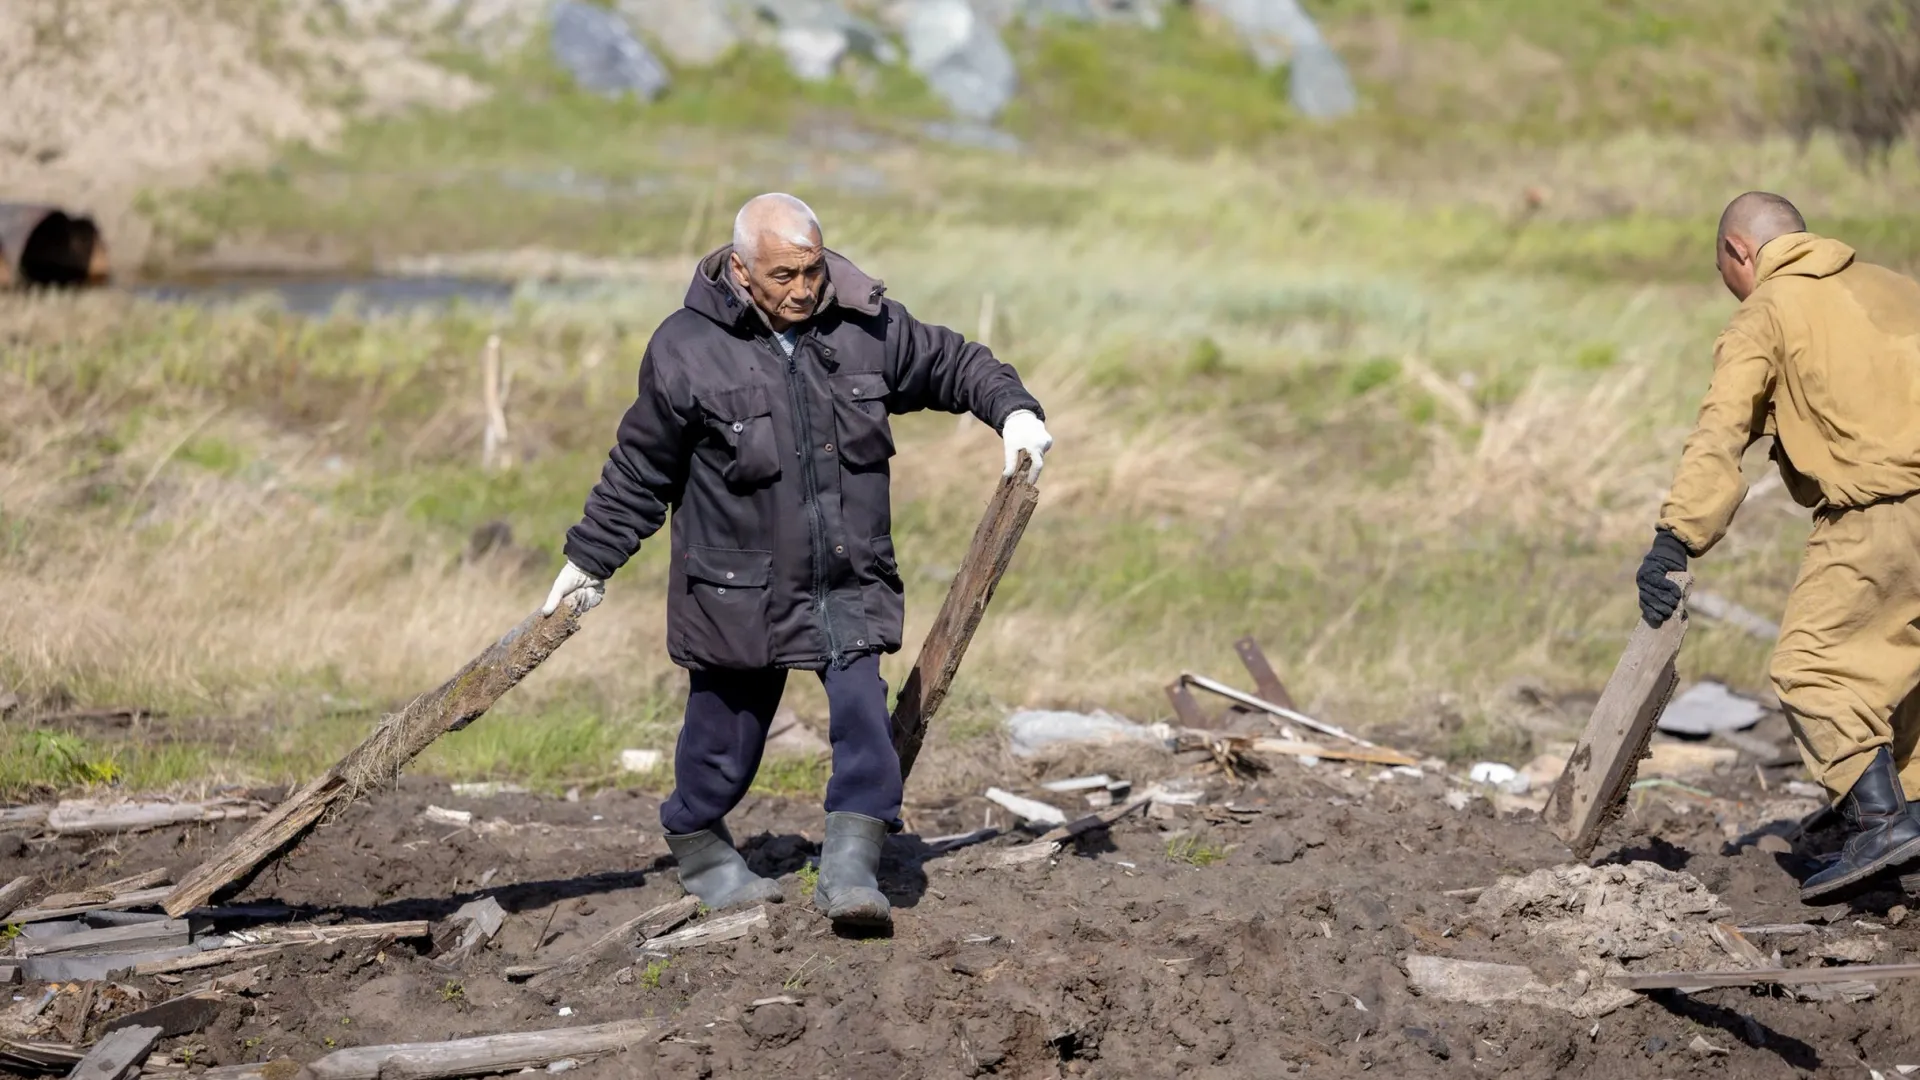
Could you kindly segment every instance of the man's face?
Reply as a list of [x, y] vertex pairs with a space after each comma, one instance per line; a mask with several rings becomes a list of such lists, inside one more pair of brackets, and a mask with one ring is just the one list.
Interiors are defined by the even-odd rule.
[[814, 315], [825, 282], [824, 249], [818, 244], [805, 248], [777, 237], [764, 237], [750, 266], [736, 253], [732, 256], [731, 270], [776, 331], [785, 331]]
[[1723, 282], [1736, 299], [1743, 301], [1750, 296], [1756, 285], [1757, 269], [1751, 248], [1744, 238], [1737, 236], [1722, 236], [1718, 242], [1716, 263]]

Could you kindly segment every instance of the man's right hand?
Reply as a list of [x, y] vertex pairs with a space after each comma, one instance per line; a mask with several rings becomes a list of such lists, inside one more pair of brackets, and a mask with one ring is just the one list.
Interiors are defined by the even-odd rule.
[[1674, 613], [1683, 598], [1680, 588], [1667, 577], [1668, 573], [1687, 570], [1689, 557], [1685, 545], [1670, 531], [1660, 528], [1636, 576], [1641, 610], [1645, 621], [1651, 626], [1658, 628]]
[[575, 613], [583, 615], [601, 602], [605, 594], [605, 585], [603, 581], [588, 574], [568, 561], [556, 580], [541, 611], [542, 616], [552, 615], [563, 601], [571, 597]]

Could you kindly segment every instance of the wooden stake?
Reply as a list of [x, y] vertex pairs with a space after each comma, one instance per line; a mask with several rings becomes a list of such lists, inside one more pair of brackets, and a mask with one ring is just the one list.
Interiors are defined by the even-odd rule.
[[903, 779], [910, 773], [931, 721], [947, 695], [956, 671], [1040, 499], [1037, 487], [1027, 479], [1031, 459], [1022, 452], [1012, 476], [1003, 478], [990, 502], [912, 670], [902, 688], [892, 715], [893, 742], [900, 759]]
[[1679, 681], [1674, 665], [1688, 626], [1686, 598], [1693, 581], [1689, 574], [1675, 573], [1668, 576], [1682, 590], [1682, 603], [1658, 629], [1638, 619], [1625, 649], [1561, 775], [1550, 792], [1542, 814], [1549, 828], [1582, 860], [1590, 856], [1606, 826], [1620, 811], [1659, 718]]
[[479, 717], [579, 629], [579, 616], [564, 601], [552, 616], [531, 615], [469, 663], [444, 685], [415, 699], [399, 713], [384, 720], [369, 737], [332, 768], [300, 790], [219, 853], [188, 874], [165, 899], [164, 909], [175, 918], [210, 901], [216, 894], [242, 883], [266, 864], [290, 851], [321, 819], [339, 811], [370, 789], [393, 781], [402, 769], [439, 736], [461, 729]]

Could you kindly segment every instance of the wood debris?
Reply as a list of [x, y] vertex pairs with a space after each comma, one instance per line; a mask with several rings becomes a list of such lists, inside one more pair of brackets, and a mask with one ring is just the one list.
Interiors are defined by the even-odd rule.
[[1591, 715], [1588, 724], [1549, 795], [1543, 815], [1550, 829], [1583, 860], [1591, 854], [1605, 826], [1618, 814], [1660, 716], [1678, 683], [1675, 661], [1688, 628], [1686, 597], [1691, 588], [1692, 576], [1678, 572], [1669, 576], [1680, 588], [1683, 598], [1675, 613], [1657, 629], [1638, 619], [1622, 654]]
[[1033, 821], [1052, 826], [1064, 825], [1068, 820], [1065, 812], [1047, 803], [1018, 796], [997, 787], [989, 787], [984, 794], [986, 798], [1024, 820]]
[[757, 906], [748, 910], [722, 915], [675, 932], [645, 940], [638, 948], [639, 953], [668, 952], [673, 950], [737, 939], [751, 933], [753, 929], [766, 925], [768, 921], [765, 906]]
[[508, 967], [504, 973], [508, 979], [531, 978], [536, 985], [579, 972], [603, 956], [607, 955], [637, 939], [643, 941], [663, 935], [677, 928], [697, 912], [699, 905], [697, 898], [688, 896], [651, 909], [619, 925], [573, 955], [555, 964]]
[[135, 1074], [163, 1033], [159, 1027], [128, 1027], [116, 1031], [101, 1039], [69, 1073], [70, 1080], [122, 1080]]
[[158, 906], [170, 891], [166, 886], [142, 889], [117, 894], [106, 900], [61, 907], [47, 907], [44, 902], [39, 906], [14, 912], [7, 920], [12, 923], [21, 924], [70, 918], [98, 911], [124, 911]]
[[264, 804], [249, 800], [228, 798], [197, 802], [145, 801], [141, 802], [103, 803], [88, 801], [62, 801], [47, 814], [46, 827], [58, 835], [145, 831], [175, 825], [206, 823], [258, 816], [266, 810]]
[[901, 763], [902, 778], [910, 774], [933, 716], [944, 702], [958, 668], [1039, 501], [1038, 487], [1028, 478], [1030, 461], [1023, 451], [1012, 474], [1000, 480], [910, 672], [901, 689], [891, 717], [892, 738]]
[[[433, 1043], [394, 1044], [337, 1050], [307, 1065], [307, 1073], [315, 1080], [421, 1080], [491, 1074], [543, 1067], [559, 1058], [586, 1060], [619, 1051], [657, 1032], [659, 1020], [627, 1020], [603, 1024], [529, 1032], [491, 1035]], [[264, 1069], [258, 1074], [228, 1073], [227, 1080], [248, 1075], [266, 1076]]]
[[1920, 976], [1920, 963], [1794, 969], [1773, 967], [1736, 971], [1667, 972], [1608, 976], [1607, 982], [1624, 989], [1640, 991], [1663, 989], [1700, 989], [1720, 987], [1764, 985], [1791, 986], [1840, 983]]
[[373, 733], [337, 764], [282, 803], [258, 823], [188, 875], [165, 900], [164, 907], [174, 918], [183, 915], [257, 872], [261, 866], [288, 853], [324, 817], [339, 810], [376, 785], [389, 781], [440, 735], [462, 729], [484, 713], [578, 630], [581, 620], [571, 604], [561, 604], [552, 616], [530, 615], [462, 668], [451, 680], [411, 701], [401, 712], [382, 721]]
[[11, 880], [4, 886], [0, 886], [0, 923], [5, 923], [10, 915], [25, 902], [35, 882], [33, 875], [21, 875]]
[[435, 950], [443, 964], [457, 965], [463, 962], [493, 939], [505, 923], [506, 913], [495, 898], [488, 896], [464, 904], [445, 920], [440, 930], [435, 935]]

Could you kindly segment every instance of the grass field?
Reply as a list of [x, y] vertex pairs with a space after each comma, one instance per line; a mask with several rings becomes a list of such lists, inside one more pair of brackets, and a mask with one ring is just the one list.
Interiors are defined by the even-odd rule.
[[[1733, 304], [1711, 275], [1711, 225], [1724, 199], [1750, 186], [1779, 188], [1868, 257], [1905, 267], [1920, 261], [1919, 172], [1906, 155], [1865, 176], [1834, 145], [1743, 135], [1734, 99], [1761, 102], [1766, 22], [1748, 52], [1704, 47], [1733, 4], [1570, 4], [1556, 21], [1520, 4], [1322, 4], [1367, 85], [1371, 110], [1345, 130], [1302, 130], [1274, 106], [1233, 97], [1266, 77], [1231, 61], [1207, 26], [1181, 22], [1114, 122], [1066, 142], [1065, 120], [1100, 112], [1090, 87], [1143, 42], [1122, 31], [1052, 31], [1016, 41], [1034, 92], [1008, 122], [1036, 147], [1020, 157], [940, 148], [907, 133], [932, 108], [917, 87], [796, 89], [751, 56], [651, 110], [572, 95], [532, 58], [490, 74], [515, 92], [466, 112], [363, 125], [330, 151], [290, 150], [277, 167], [153, 201], [179, 253], [231, 244], [322, 249], [367, 265], [430, 253], [562, 251], [614, 258], [626, 276], [590, 289], [528, 288], [511, 310], [305, 321], [261, 305], [206, 312], [100, 296], [0, 297], [0, 678], [29, 704], [0, 725], [0, 797], [113, 780], [134, 787], [302, 777], [355, 740], [382, 710], [435, 683], [540, 601], [624, 405], [650, 329], [678, 304], [694, 254], [722, 241], [737, 202], [766, 187], [795, 190], [821, 210], [829, 237], [923, 317], [974, 332], [991, 306], [993, 343], [1045, 400], [1057, 439], [1042, 506], [941, 722], [922, 791], [964, 786], [1002, 766], [983, 739], [1010, 706], [1106, 707], [1145, 720], [1167, 712], [1158, 688], [1183, 668], [1233, 675], [1232, 639], [1256, 633], [1299, 699], [1329, 718], [1455, 757], [1524, 754], [1546, 727], [1516, 686], [1558, 693], [1597, 688], [1635, 616], [1631, 577], [1708, 371], [1708, 344]], [[458, 779], [511, 778], [551, 787], [612, 782], [617, 749], [670, 741], [684, 679], [663, 655], [663, 541], [617, 576], [584, 633], [481, 723], [432, 751], [426, 768]], [[897, 421], [896, 534], [910, 589], [908, 638], [917, 643], [999, 470], [997, 439], [973, 421], [925, 415]], [[1757, 488], [1728, 542], [1699, 567], [1704, 585], [1768, 613], [1785, 597], [1806, 525], [1755, 457]], [[515, 467], [482, 471], [479, 351], [496, 330], [506, 345]], [[1766, 645], [1709, 623], [1690, 640], [1684, 672], [1760, 690]], [[30, 716], [112, 703], [166, 711], [148, 727], [53, 734]], [[1527, 55], [1561, 55], [1558, 102], [1518, 92]], [[469, 558], [471, 531], [494, 520], [512, 526], [515, 549]], [[817, 787], [819, 766], [796, 762], [762, 777], [782, 791]], [[1511, 108], [1442, 136], [1432, 125], [1495, 98]], [[1447, 84], [1434, 56], [1493, 57]], [[1199, 138], [1182, 110], [1210, 100], [1218, 126]], [[794, 680], [802, 714], [820, 712], [818, 688]]]

